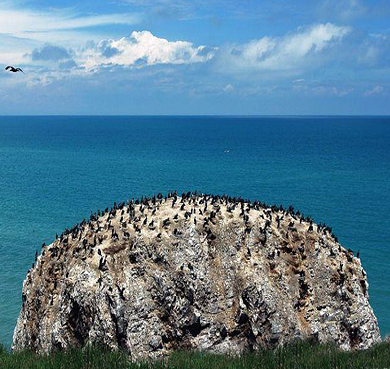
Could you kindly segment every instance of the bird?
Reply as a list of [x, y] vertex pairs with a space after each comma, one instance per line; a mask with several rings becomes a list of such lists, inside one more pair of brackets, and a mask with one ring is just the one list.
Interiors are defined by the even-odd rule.
[[16, 68], [12, 66], [8, 66], [4, 69], [6, 70], [15, 73], [20, 71], [21, 72], [25, 74], [23, 70], [22, 69], [18, 67], [19, 68]]

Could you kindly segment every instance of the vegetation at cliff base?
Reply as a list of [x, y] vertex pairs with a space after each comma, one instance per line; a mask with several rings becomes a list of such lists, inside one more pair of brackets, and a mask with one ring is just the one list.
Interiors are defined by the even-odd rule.
[[71, 349], [64, 351], [59, 351], [46, 356], [39, 356], [27, 351], [14, 353], [10, 352], [4, 348], [0, 348], [0, 369], [7, 369], [96, 369], [178, 369], [206, 369], [210, 368], [217, 369], [247, 369], [251, 368], [264, 369], [345, 369], [374, 368], [379, 369], [390, 368], [390, 342], [382, 343], [368, 350], [363, 351], [343, 352], [330, 345], [320, 345], [307, 342], [300, 342], [291, 344], [277, 350], [263, 350], [238, 356], [232, 356], [195, 352], [178, 352], [173, 354], [165, 360], [148, 363], [132, 363], [129, 357], [123, 352], [118, 351], [114, 352], [98, 347], [87, 347], [83, 349]]

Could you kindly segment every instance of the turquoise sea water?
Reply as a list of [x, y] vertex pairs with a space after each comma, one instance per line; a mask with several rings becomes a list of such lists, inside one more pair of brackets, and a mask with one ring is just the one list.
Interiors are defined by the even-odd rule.
[[177, 189], [179, 192], [193, 190], [257, 199], [267, 203], [291, 205], [320, 222], [326, 222], [334, 231], [343, 245], [360, 252], [363, 266], [368, 273], [370, 301], [378, 318], [382, 335], [390, 334], [390, 271], [388, 258], [390, 247], [390, 117], [188, 117], [0, 117], [0, 342], [9, 346], [21, 303], [21, 287], [27, 271], [34, 260], [34, 254], [43, 242], [50, 243], [57, 233], [90, 215], [91, 210], [102, 209], [129, 198]]

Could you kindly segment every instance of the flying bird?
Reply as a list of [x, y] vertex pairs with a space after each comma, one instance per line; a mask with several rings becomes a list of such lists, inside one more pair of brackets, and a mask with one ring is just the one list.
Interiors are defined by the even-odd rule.
[[4, 69], [6, 70], [15, 73], [20, 71], [20, 72], [24, 73], [22, 69], [20, 68], [16, 68], [12, 66], [8, 66]]

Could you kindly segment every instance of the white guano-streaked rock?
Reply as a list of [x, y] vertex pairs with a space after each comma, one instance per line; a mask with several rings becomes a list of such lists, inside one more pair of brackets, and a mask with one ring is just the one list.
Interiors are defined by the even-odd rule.
[[268, 207], [258, 202], [252, 203], [233, 198], [204, 195], [185, 194], [181, 196], [172, 195], [116, 205], [65, 232], [51, 244], [44, 247], [33, 268], [28, 272], [22, 291], [23, 304], [14, 334], [12, 350], [28, 349], [41, 353], [89, 343], [99, 343], [126, 350], [134, 359], [157, 358], [179, 349], [203, 350], [221, 353], [238, 353], [263, 347], [275, 347], [296, 339], [314, 338], [321, 342], [333, 342], [342, 349], [365, 349], [380, 341], [377, 320], [369, 303], [367, 278], [359, 259], [340, 245], [327, 226], [318, 226], [291, 208]]

